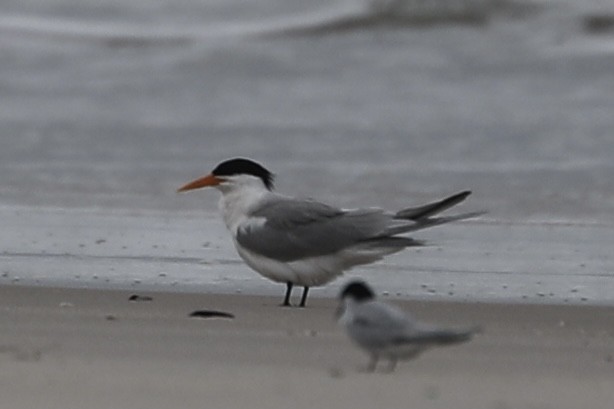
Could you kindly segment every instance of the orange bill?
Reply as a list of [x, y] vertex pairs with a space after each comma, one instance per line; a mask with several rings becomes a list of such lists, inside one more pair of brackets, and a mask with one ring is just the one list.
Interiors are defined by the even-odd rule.
[[222, 181], [218, 178], [213, 175], [212, 173], [201, 178], [195, 180], [183, 186], [176, 191], [178, 192], [182, 192], [201, 188], [206, 187], [219, 185]]

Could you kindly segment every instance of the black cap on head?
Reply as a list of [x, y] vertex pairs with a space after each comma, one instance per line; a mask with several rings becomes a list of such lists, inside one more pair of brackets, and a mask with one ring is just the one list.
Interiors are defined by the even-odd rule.
[[218, 165], [211, 173], [215, 176], [229, 176], [243, 174], [248, 174], [260, 178], [263, 182], [267, 189], [272, 190], [273, 188], [274, 175], [261, 165], [251, 160], [243, 158], [236, 158], [234, 159], [226, 160]]
[[371, 289], [365, 282], [360, 280], [356, 280], [349, 283], [344, 287], [340, 295], [340, 298], [343, 299], [347, 297], [351, 297], [357, 301], [365, 301], [370, 300], [375, 298], [375, 294]]

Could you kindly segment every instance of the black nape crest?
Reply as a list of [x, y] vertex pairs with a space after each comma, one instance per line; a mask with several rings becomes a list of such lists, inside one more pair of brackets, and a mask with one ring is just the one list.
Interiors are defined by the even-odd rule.
[[352, 281], [344, 287], [340, 295], [341, 299], [348, 297], [352, 297], [357, 301], [364, 301], [374, 299], [375, 295], [369, 286], [363, 281]]
[[218, 176], [229, 176], [242, 174], [246, 174], [258, 177], [262, 180], [267, 189], [273, 190], [274, 186], [274, 175], [261, 165], [251, 160], [243, 158], [234, 158], [220, 163], [212, 172], [213, 175]]

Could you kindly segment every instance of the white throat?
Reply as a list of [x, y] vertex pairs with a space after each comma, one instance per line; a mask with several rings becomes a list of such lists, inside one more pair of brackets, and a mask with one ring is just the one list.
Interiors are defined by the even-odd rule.
[[260, 180], [252, 177], [246, 178], [241, 177], [224, 183], [217, 187], [222, 193], [218, 206], [227, 227], [234, 237], [240, 224], [246, 221], [249, 215], [257, 206], [266, 195], [270, 193], [264, 186]]
[[345, 326], [351, 323], [354, 319], [355, 314], [354, 310], [356, 307], [356, 302], [353, 298], [345, 297], [341, 302], [341, 313], [338, 319], [338, 323]]

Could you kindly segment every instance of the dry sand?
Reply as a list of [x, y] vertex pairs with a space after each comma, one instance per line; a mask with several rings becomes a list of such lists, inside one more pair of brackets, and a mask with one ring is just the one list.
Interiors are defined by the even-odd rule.
[[[611, 408], [614, 401], [614, 307], [394, 301], [421, 319], [454, 325], [481, 324], [486, 331], [467, 344], [430, 351], [414, 361], [401, 363], [394, 374], [358, 372], [368, 359], [347, 340], [333, 320], [335, 300], [312, 298], [307, 309], [278, 307], [279, 298], [242, 295], [148, 293], [154, 300], [141, 302], [127, 301], [132, 292], [49, 288], [10, 285], [0, 286], [0, 408], [29, 408], [148, 408], [378, 408]], [[198, 309], [213, 309], [233, 313], [236, 319], [190, 319], [187, 314]]]

